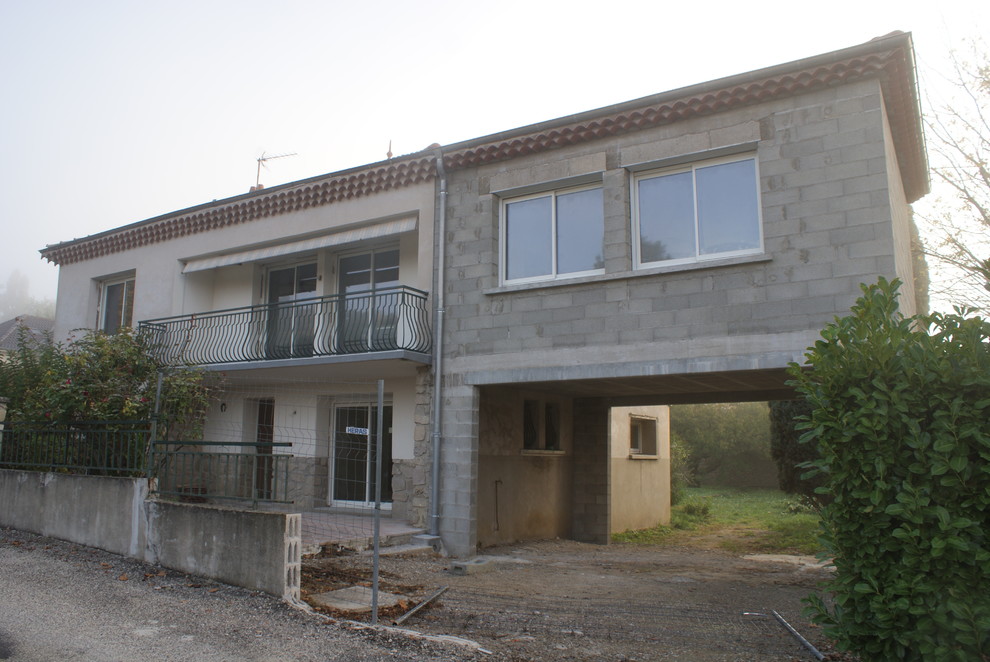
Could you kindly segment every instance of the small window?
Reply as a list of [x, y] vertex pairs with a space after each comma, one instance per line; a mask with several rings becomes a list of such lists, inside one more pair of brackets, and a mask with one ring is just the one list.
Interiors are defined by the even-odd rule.
[[757, 253], [762, 250], [762, 231], [756, 158], [749, 157], [709, 161], [672, 169], [642, 173], [635, 177], [633, 195], [637, 261], [640, 266], [651, 266], [662, 263], [679, 263]]
[[636, 416], [630, 416], [630, 455], [657, 456], [657, 420], [652, 418], [647, 418]]
[[560, 406], [556, 403], [530, 399], [525, 399], [523, 405], [523, 450], [547, 450], [556, 451], [561, 449], [560, 418]]
[[604, 211], [602, 190], [600, 186], [591, 188], [570, 189], [504, 200], [502, 206], [502, 277], [504, 282], [551, 280], [557, 278], [599, 272], [603, 270]]
[[135, 279], [133, 277], [124, 279], [104, 282], [101, 305], [100, 329], [107, 333], [116, 333], [120, 328], [132, 326], [135, 284]]

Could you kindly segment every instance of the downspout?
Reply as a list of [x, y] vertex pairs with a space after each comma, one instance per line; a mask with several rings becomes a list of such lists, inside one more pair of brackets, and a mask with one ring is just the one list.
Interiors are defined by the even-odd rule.
[[445, 231], [447, 188], [447, 181], [442, 152], [438, 147], [436, 154], [436, 167], [439, 180], [439, 203], [437, 253], [437, 272], [435, 295], [436, 318], [433, 357], [433, 398], [431, 491], [429, 525], [429, 536], [439, 536], [440, 511], [439, 504], [440, 500], [441, 446], [442, 435], [441, 426], [443, 405], [442, 396], [442, 363], [444, 340], [444, 319], [445, 265]]

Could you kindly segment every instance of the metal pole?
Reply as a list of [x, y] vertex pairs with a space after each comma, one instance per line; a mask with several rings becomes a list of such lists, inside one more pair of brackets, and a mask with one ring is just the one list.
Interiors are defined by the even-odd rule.
[[381, 495], [382, 477], [383, 433], [383, 420], [384, 380], [378, 379], [377, 384], [376, 448], [375, 469], [375, 496], [373, 536], [373, 568], [372, 587], [371, 620], [372, 625], [377, 625], [378, 619], [379, 564], [380, 544]]
[[820, 661], [824, 660], [824, 655], [817, 650], [810, 642], [799, 633], [775, 610], [771, 610], [771, 613], [784, 628], [800, 643], [811, 653], [816, 660]]
[[436, 157], [436, 166], [439, 178], [439, 190], [436, 266], [436, 290], [434, 295], [436, 308], [436, 327], [434, 331], [433, 356], [433, 393], [432, 406], [433, 412], [431, 446], [432, 457], [430, 506], [429, 517], [429, 536], [439, 536], [440, 520], [440, 481], [441, 465], [443, 392], [442, 387], [443, 370], [442, 359], [444, 349], [445, 281], [445, 237], [447, 189], [447, 181], [442, 154], [438, 149]]
[[153, 474], [154, 453], [155, 445], [157, 438], [157, 429], [161, 405], [161, 397], [163, 385], [163, 370], [159, 369], [157, 373], [155, 399], [153, 414], [152, 412], [149, 438], [146, 450], [146, 473], [148, 478], [157, 478]]

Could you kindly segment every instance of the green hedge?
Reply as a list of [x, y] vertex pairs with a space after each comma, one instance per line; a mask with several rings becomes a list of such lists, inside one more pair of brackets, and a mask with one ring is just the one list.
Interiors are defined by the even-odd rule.
[[824, 490], [834, 498], [823, 510], [824, 543], [834, 557], [835, 570], [825, 598], [813, 596], [810, 600], [814, 617], [842, 648], [854, 650], [865, 660], [987, 660], [990, 653], [990, 552], [987, 539], [990, 516], [990, 323], [962, 312], [905, 318], [897, 312], [897, 282], [866, 286], [850, 315], [830, 325], [807, 355], [807, 367], [791, 366], [796, 386], [813, 407], [803, 440], [818, 445], [822, 457], [813, 463], [824, 476]]

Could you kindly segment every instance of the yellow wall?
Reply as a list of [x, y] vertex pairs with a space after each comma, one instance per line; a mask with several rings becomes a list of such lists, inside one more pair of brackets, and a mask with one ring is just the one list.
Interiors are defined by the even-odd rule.
[[[654, 527], [658, 524], [670, 524], [670, 454], [669, 407], [665, 406], [612, 408], [610, 415], [610, 532], [615, 533], [630, 530]], [[630, 453], [630, 419], [633, 415], [657, 421], [657, 455], [638, 455]]]

